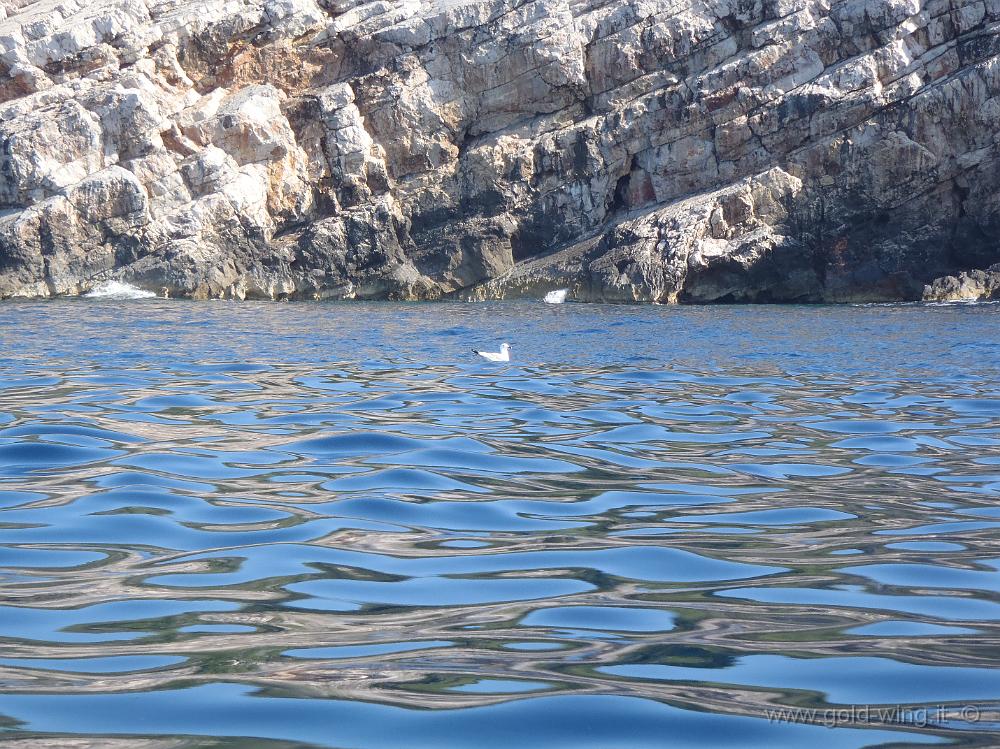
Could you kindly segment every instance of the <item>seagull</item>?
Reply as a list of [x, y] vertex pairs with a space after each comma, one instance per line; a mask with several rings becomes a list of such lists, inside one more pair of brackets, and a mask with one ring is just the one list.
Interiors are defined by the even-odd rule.
[[569, 288], [563, 288], [550, 291], [544, 295], [543, 301], [550, 304], [561, 304], [565, 301], [569, 292]]
[[473, 352], [489, 361], [496, 362], [508, 362], [510, 359], [510, 345], [507, 343], [503, 343], [500, 348], [500, 353], [481, 351], [473, 349]]

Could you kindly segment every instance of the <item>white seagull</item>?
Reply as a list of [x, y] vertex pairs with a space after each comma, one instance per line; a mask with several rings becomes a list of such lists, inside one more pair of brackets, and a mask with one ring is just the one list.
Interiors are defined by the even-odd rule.
[[510, 361], [510, 345], [507, 343], [503, 343], [500, 348], [500, 352], [491, 352], [481, 351], [473, 349], [473, 352], [487, 360], [493, 362], [506, 362]]
[[550, 304], [560, 304], [565, 302], [569, 292], [569, 288], [563, 288], [550, 291], [544, 295], [543, 301]]

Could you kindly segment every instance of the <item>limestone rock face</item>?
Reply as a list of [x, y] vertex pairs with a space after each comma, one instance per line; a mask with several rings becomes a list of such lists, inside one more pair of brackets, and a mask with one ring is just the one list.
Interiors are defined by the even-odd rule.
[[282, 0], [0, 0], [0, 297], [76, 294], [112, 278], [173, 296], [256, 298], [531, 298], [565, 286], [573, 299], [675, 303], [995, 298], [1000, 246], [1000, 0]]
[[923, 301], [939, 301], [943, 302], [962, 301], [987, 301], [1000, 300], [1000, 263], [985, 270], [973, 270], [961, 273], [957, 276], [948, 276], [937, 279], [931, 284], [924, 287], [923, 296]]

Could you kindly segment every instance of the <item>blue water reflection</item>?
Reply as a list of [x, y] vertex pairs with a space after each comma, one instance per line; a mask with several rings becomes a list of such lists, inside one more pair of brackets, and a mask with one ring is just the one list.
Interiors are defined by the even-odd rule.
[[[0, 728], [5, 739], [46, 745], [250, 748], [327, 747], [465, 747], [860, 746], [964, 742], [985, 747], [1000, 743], [997, 639], [1000, 634], [1000, 457], [1000, 307], [619, 307], [533, 304], [265, 304], [61, 301], [0, 304]], [[905, 706], [933, 719], [852, 720], [827, 729], [828, 711], [871, 704]], [[516, 344], [514, 362], [496, 367], [468, 353], [503, 338]]]

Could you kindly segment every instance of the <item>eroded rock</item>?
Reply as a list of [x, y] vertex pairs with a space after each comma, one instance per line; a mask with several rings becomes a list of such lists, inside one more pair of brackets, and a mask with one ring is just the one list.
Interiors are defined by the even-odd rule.
[[922, 297], [924, 301], [938, 301], [942, 302], [961, 301], [981, 301], [1000, 300], [1000, 264], [996, 264], [985, 270], [973, 270], [961, 273], [957, 276], [948, 276], [937, 279], [924, 288]]
[[569, 288], [574, 299], [673, 303], [988, 298], [996, 293], [991, 267], [1000, 257], [1000, 5], [996, 0], [624, 0], [612, 4], [591, 0], [168, 0], [2, 0], [0, 19], [0, 297], [73, 294], [113, 277], [176, 296], [219, 297], [402, 298], [541, 296], [552, 288]]

